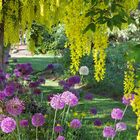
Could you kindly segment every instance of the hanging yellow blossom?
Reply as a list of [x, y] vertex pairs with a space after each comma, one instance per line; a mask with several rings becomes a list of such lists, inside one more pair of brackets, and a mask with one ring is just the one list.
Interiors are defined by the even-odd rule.
[[89, 5], [83, 3], [83, 0], [73, 0], [75, 1], [71, 1], [66, 8], [65, 16], [63, 21], [65, 25], [66, 33], [67, 36], [69, 40], [69, 44], [71, 55], [71, 68], [70, 66], [71, 71], [73, 74], [77, 72], [79, 70], [80, 62], [81, 59], [83, 55], [91, 53], [90, 52], [90, 47], [91, 43], [87, 34], [84, 34], [82, 33], [84, 29], [90, 21], [90, 19], [85, 17], [86, 8], [87, 10], [89, 7]]
[[129, 61], [127, 63], [127, 69], [124, 73], [124, 94], [131, 94], [134, 90], [134, 80], [135, 76], [134, 71], [133, 62]]
[[95, 31], [93, 38], [94, 36], [93, 43], [94, 45], [93, 52], [94, 66], [95, 70], [94, 75], [95, 79], [99, 82], [101, 80], [103, 80], [106, 68], [105, 67], [106, 52], [105, 51], [108, 46], [108, 41], [107, 30], [107, 26], [105, 25], [101, 25], [103, 26], [98, 26], [96, 29], [96, 33]]

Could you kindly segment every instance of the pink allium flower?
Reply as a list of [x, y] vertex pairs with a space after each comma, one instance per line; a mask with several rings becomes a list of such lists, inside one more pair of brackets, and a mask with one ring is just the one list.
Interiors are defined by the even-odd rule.
[[122, 99], [122, 103], [126, 105], [130, 105], [134, 98], [134, 94], [129, 94], [131, 95], [124, 95]]
[[127, 128], [126, 124], [124, 122], [120, 122], [116, 124], [116, 131], [122, 132], [120, 131], [125, 131]]
[[65, 138], [66, 137], [62, 136], [59, 135], [56, 140], [65, 140]]
[[4, 118], [5, 118], [7, 117], [3, 114], [0, 114], [0, 125], [1, 127], [1, 123]]
[[114, 108], [111, 113], [111, 115], [112, 119], [119, 120], [121, 120], [123, 117], [123, 111], [122, 110], [118, 108]]
[[70, 127], [73, 128], [77, 129], [75, 128], [81, 128], [82, 125], [79, 119], [73, 119], [70, 123]]
[[116, 134], [115, 129], [113, 127], [107, 126], [106, 126], [103, 131], [103, 136], [106, 138], [114, 138]]
[[16, 121], [12, 118], [8, 117], [4, 119], [3, 119], [1, 123], [1, 130], [6, 133], [10, 133], [14, 131], [16, 128]]
[[51, 107], [55, 109], [63, 109], [65, 105], [65, 102], [62, 100], [61, 95], [54, 95], [51, 100], [50, 103]]
[[3, 91], [0, 91], [0, 100], [4, 100], [6, 96], [5, 95]]
[[64, 92], [63, 92], [61, 97], [65, 103], [66, 104], [72, 107], [77, 105], [78, 104], [78, 100], [77, 96], [74, 96], [76, 95], [71, 92], [67, 91], [66, 91]]
[[12, 99], [8, 101], [7, 100], [6, 107], [6, 111], [10, 114], [14, 116], [20, 115], [23, 111], [25, 109], [23, 101], [19, 100], [20, 99], [16, 97]]
[[44, 116], [40, 113], [37, 113], [33, 115], [32, 118], [32, 125], [36, 127], [43, 126], [45, 122], [45, 120]]
[[27, 127], [29, 123], [28, 124], [28, 120], [20, 120], [20, 126], [23, 127]]
[[11, 75], [8, 73], [5, 75], [6, 79], [9, 79]]

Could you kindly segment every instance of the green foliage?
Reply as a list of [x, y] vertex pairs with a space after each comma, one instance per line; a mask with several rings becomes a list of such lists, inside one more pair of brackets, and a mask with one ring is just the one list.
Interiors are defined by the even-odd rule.
[[90, 17], [91, 18], [91, 22], [85, 29], [85, 31], [92, 30], [94, 33], [95, 31], [96, 25], [100, 24], [104, 24], [106, 23], [109, 29], [110, 28], [112, 31], [113, 27], [117, 27], [120, 29], [121, 29], [123, 23], [125, 23], [129, 24], [133, 22], [133, 20], [129, 15], [127, 10], [126, 10], [124, 5], [123, 2], [118, 1], [114, 0], [104, 0], [105, 7], [102, 7], [102, 6], [98, 0], [92, 0], [91, 3], [92, 4], [91, 9], [90, 8], [86, 14], [86, 17]]
[[[85, 88], [88, 90], [98, 94], [98, 95], [102, 94], [101, 95], [105, 94], [106, 96], [110, 96], [114, 98], [118, 98], [122, 96], [123, 92], [123, 83], [124, 71], [126, 68], [126, 61], [128, 61], [124, 58], [126, 58], [127, 51], [129, 47], [130, 46], [126, 43], [125, 43], [117, 45], [118, 44], [112, 45], [108, 46], [110, 47], [106, 50], [107, 55], [106, 66], [106, 72], [105, 79], [99, 83], [97, 83], [93, 76], [94, 74], [94, 67], [90, 67], [95, 65], [94, 64], [92, 57], [92, 53], [88, 56], [83, 57], [81, 61], [81, 66], [85, 65], [89, 67], [90, 73], [89, 75], [84, 77], [84, 82], [87, 84]], [[70, 57], [70, 53], [68, 49], [67, 49], [64, 54], [64, 55], [61, 60], [61, 61], [64, 66], [66, 73], [69, 74], [69, 66], [71, 62]]]
[[38, 24], [35, 22], [33, 22], [30, 33], [30, 37], [29, 41], [30, 40], [32, 39], [35, 43], [35, 54], [45, 54], [50, 51], [59, 53], [64, 49], [64, 46], [67, 39], [64, 32], [64, 26], [62, 25], [60, 25], [52, 27], [52, 31], [51, 33], [48, 29], [47, 30], [45, 26]]

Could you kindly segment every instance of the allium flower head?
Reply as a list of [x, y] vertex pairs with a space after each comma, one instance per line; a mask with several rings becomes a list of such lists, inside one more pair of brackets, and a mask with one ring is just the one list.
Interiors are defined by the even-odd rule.
[[65, 103], [62, 99], [60, 94], [58, 95], [54, 95], [51, 100], [50, 103], [51, 107], [55, 109], [63, 109], [65, 105]]
[[38, 80], [39, 84], [45, 84], [45, 79], [43, 78], [41, 78]]
[[89, 68], [86, 66], [81, 66], [79, 70], [79, 74], [82, 75], [88, 75], [89, 73]]
[[14, 131], [16, 128], [16, 122], [13, 118], [9, 117], [6, 117], [6, 118], [2, 120], [1, 125], [1, 130], [6, 133], [10, 133]]
[[35, 82], [30, 82], [29, 87], [32, 88], [37, 88], [38, 87], [40, 83], [37, 81]]
[[97, 109], [94, 107], [90, 109], [90, 113], [94, 115], [98, 114], [97, 113]]
[[66, 91], [62, 93], [61, 97], [62, 99], [65, 103], [66, 104], [72, 107], [76, 106], [78, 104], [78, 100], [77, 96], [74, 96], [76, 95], [71, 92], [67, 91]]
[[84, 97], [85, 99], [91, 101], [89, 100], [93, 100], [94, 97], [92, 93], [86, 93]]
[[36, 127], [43, 126], [45, 122], [45, 118], [41, 113], [37, 113], [33, 115], [32, 118], [32, 125]]
[[121, 120], [123, 117], [123, 111], [122, 110], [118, 108], [114, 108], [111, 113], [111, 115], [112, 119], [119, 120]]
[[20, 120], [20, 126], [23, 127], [27, 127], [29, 124], [28, 120]]
[[67, 79], [66, 82], [70, 87], [74, 86], [75, 84], [79, 84], [80, 82], [80, 77], [76, 75], [74, 76], [73, 76]]
[[130, 105], [131, 103], [134, 99], [134, 94], [130, 94], [128, 95], [124, 95], [122, 99], [122, 103], [126, 105]]
[[103, 131], [103, 136], [106, 138], [114, 138], [116, 134], [115, 129], [113, 127], [107, 126], [106, 126]]
[[10, 97], [8, 96], [13, 96], [15, 91], [15, 87], [14, 83], [11, 83], [5, 86], [7, 87], [4, 89], [4, 92], [5, 96]]
[[56, 140], [65, 140], [65, 138], [66, 137], [62, 136], [59, 135]]
[[38, 95], [42, 94], [41, 93], [41, 89], [37, 88], [36, 88], [33, 90], [33, 94]]
[[1, 127], [1, 123], [4, 118], [5, 118], [7, 117], [3, 114], [0, 114], [0, 125]]
[[82, 125], [80, 120], [78, 119], [73, 119], [70, 123], [70, 127], [75, 129], [80, 128], [81, 128]]
[[63, 127], [61, 125], [57, 125], [56, 127], [55, 125], [54, 131], [57, 133], [61, 133], [63, 131]]
[[23, 111], [25, 109], [23, 101], [19, 100], [20, 99], [16, 97], [6, 102], [6, 111], [10, 114], [14, 116], [20, 115]]
[[49, 70], [53, 70], [54, 69], [54, 65], [52, 64], [48, 64], [47, 68], [45, 69]]
[[14, 72], [17, 77], [23, 76], [21, 77], [26, 77], [32, 73], [33, 71], [33, 69], [30, 63], [26, 63], [24, 64], [17, 64], [15, 69]]
[[52, 99], [54, 95], [53, 94], [49, 94], [47, 97], [48, 102], [50, 102]]
[[8, 73], [5, 75], [6, 79], [9, 79], [11, 75]]
[[0, 69], [0, 83], [4, 81], [6, 79], [5, 74], [3, 71], [3, 70]]
[[4, 91], [0, 91], [0, 100], [4, 100], [6, 96], [5, 97]]
[[98, 127], [102, 125], [102, 121], [100, 119], [96, 119], [94, 122], [94, 126], [98, 126]]
[[116, 124], [116, 131], [122, 132], [120, 131], [125, 131], [127, 128], [126, 124], [124, 122], [120, 122]]

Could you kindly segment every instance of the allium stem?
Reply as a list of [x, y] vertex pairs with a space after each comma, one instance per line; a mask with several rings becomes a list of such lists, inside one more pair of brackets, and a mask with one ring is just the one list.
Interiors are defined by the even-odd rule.
[[56, 108], [55, 113], [53, 124], [53, 128], [52, 135], [52, 140], [53, 140], [54, 132], [54, 128], [55, 126], [57, 113], [57, 109]]
[[128, 106], [127, 104], [123, 112], [123, 118], [125, 114], [128, 107]]
[[41, 105], [43, 101], [43, 97], [44, 97], [42, 92], [41, 95]]
[[17, 130], [18, 136], [18, 140], [21, 140], [19, 127], [18, 117], [16, 117]]
[[66, 107], [64, 107], [64, 109], [62, 113], [62, 117], [61, 124], [62, 124], [64, 119]]
[[64, 122], [68, 121], [67, 120], [68, 114], [70, 109], [70, 105], [69, 104], [66, 114], [65, 121]]
[[38, 127], [36, 127], [36, 140], [38, 140]]

